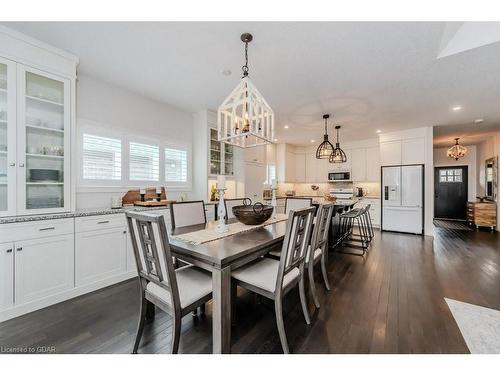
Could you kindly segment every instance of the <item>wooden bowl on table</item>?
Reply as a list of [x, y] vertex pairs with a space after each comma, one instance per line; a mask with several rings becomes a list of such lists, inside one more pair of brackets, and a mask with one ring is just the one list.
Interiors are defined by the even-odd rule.
[[234, 216], [242, 223], [248, 225], [258, 225], [263, 223], [268, 220], [271, 216], [274, 208], [270, 205], [265, 205], [259, 202], [252, 205], [242, 205], [234, 206], [232, 209]]

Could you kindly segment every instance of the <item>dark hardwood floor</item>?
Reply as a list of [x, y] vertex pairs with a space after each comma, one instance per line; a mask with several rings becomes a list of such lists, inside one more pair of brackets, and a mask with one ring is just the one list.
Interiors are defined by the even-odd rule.
[[[493, 233], [436, 228], [436, 238], [390, 233], [377, 233], [370, 251], [364, 258], [345, 254], [331, 254], [328, 268], [332, 292], [326, 292], [322, 284], [317, 282], [322, 307], [312, 315], [312, 323], [308, 327], [304, 321], [297, 292], [290, 292], [285, 304], [285, 323], [291, 351], [295, 353], [469, 353], [464, 340], [443, 298], [447, 297], [500, 310], [500, 235]], [[138, 313], [138, 289], [135, 279], [0, 324], [0, 347], [53, 346], [57, 353], [129, 353], [132, 348]], [[237, 303], [237, 320], [233, 328], [232, 349], [233, 353], [282, 353], [271, 300], [256, 304], [252, 295], [241, 290]], [[208, 303], [206, 316], [198, 317], [186, 316], [183, 320], [180, 353], [211, 353], [211, 305]], [[141, 353], [168, 353], [170, 341], [170, 319], [164, 312], [158, 312], [155, 320], [147, 325], [139, 351]], [[317, 272], [316, 279], [321, 282], [321, 275]], [[310, 312], [314, 311], [310, 298]]]

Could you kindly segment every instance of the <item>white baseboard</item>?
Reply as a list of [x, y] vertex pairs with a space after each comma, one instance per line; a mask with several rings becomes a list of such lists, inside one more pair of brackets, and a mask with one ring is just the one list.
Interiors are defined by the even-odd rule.
[[107, 278], [93, 283], [75, 288], [46, 297], [45, 298], [33, 301], [20, 305], [16, 305], [0, 311], [0, 323], [20, 316], [73, 298], [126, 280], [137, 276], [137, 271], [134, 270]]

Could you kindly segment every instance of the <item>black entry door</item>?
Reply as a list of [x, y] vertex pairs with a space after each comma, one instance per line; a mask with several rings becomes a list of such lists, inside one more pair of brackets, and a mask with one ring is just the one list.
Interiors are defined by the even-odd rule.
[[434, 211], [435, 218], [462, 220], [466, 220], [466, 210], [468, 190], [468, 169], [466, 166], [454, 167], [435, 167], [435, 178], [434, 182], [435, 186]]

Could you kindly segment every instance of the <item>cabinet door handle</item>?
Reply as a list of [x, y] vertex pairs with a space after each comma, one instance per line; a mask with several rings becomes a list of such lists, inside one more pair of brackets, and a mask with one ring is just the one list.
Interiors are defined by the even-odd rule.
[[10, 164], [9, 162], [9, 166], [13, 167], [17, 164], [15, 162], [11, 162]]
[[109, 223], [109, 220], [107, 220], [103, 221], [97, 222], [97, 224], [104, 224]]
[[20, 163], [19, 166], [20, 167], [24, 167], [24, 163]]
[[39, 231], [42, 231], [53, 230], [56, 228], [54, 227], [47, 227], [45, 228], [40, 228]]
[[126, 234], [128, 232], [125, 230], [124, 229], [123, 234]]
[[11, 248], [12, 249], [8, 249], [7, 248], [6, 253], [12, 253], [13, 249]]
[[22, 251], [23, 248], [21, 247], [19, 247], [15, 250], [20, 251]]

